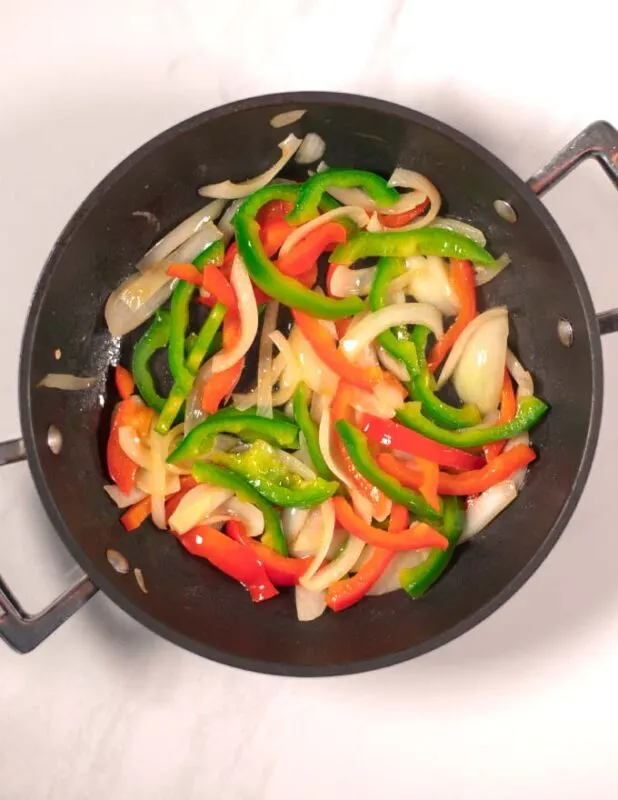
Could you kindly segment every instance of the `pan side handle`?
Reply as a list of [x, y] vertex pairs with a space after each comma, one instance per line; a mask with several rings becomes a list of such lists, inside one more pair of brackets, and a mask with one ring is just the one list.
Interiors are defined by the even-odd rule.
[[[599, 163], [614, 185], [618, 190], [618, 131], [606, 121], [598, 121], [591, 124], [575, 137], [549, 162], [535, 173], [527, 182], [532, 191], [541, 196], [555, 185], [581, 163], [588, 158], [595, 158]], [[597, 315], [601, 335], [618, 331], [618, 307]]]
[[[96, 593], [97, 589], [86, 576], [56, 599], [45, 609], [34, 615], [27, 614], [0, 575], [0, 638], [19, 653], [27, 653], [34, 649], [77, 611]], [[0, 466], [22, 461], [27, 457], [23, 440], [17, 439], [0, 443]]]

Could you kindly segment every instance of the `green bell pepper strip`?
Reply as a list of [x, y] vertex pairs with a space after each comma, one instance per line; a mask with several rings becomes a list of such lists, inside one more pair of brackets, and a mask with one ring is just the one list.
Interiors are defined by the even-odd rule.
[[188, 391], [177, 382], [175, 382], [164, 406], [160, 412], [160, 416], [155, 427], [156, 432], [163, 435], [169, 431], [178, 415], [186, 397], [191, 389], [197, 372], [204, 360], [216, 351], [216, 335], [225, 315], [227, 309], [223, 304], [217, 303], [210, 311], [209, 315], [199, 332], [186, 360], [186, 368], [191, 376], [191, 380]]
[[222, 237], [211, 244], [197, 256], [193, 263], [198, 269], [202, 268], [207, 265], [222, 266], [225, 254], [225, 245]]
[[170, 464], [189, 463], [203, 455], [208, 450], [217, 434], [224, 433], [231, 434], [249, 442], [262, 439], [278, 447], [294, 449], [298, 447], [298, 428], [294, 423], [277, 419], [260, 417], [253, 414], [240, 413], [236, 414], [216, 412], [194, 427], [170, 455], [167, 460]]
[[413, 598], [417, 598], [424, 594], [438, 579], [443, 573], [451, 560], [455, 547], [463, 531], [465, 516], [461, 501], [456, 497], [446, 497], [444, 501], [444, 519], [440, 530], [448, 540], [449, 546], [446, 550], [430, 549], [428, 556], [422, 563], [414, 567], [400, 570], [399, 579], [401, 587]]
[[255, 218], [260, 209], [264, 204], [273, 200], [295, 201], [299, 192], [299, 187], [295, 185], [275, 185], [267, 186], [251, 194], [240, 207], [234, 217], [233, 221], [238, 249], [253, 282], [268, 295], [291, 308], [297, 308], [321, 319], [337, 319], [355, 314], [364, 310], [365, 304], [359, 297], [336, 299], [327, 297], [305, 287], [298, 281], [281, 273], [276, 266], [266, 255], [259, 236], [259, 226]]
[[407, 402], [396, 413], [397, 420], [413, 430], [435, 441], [452, 447], [464, 449], [480, 447], [493, 442], [508, 439], [533, 427], [548, 411], [549, 407], [545, 402], [534, 396], [530, 396], [520, 399], [515, 418], [509, 422], [481, 428], [475, 428], [463, 430], [447, 430], [440, 427], [430, 420], [423, 416], [421, 402]]
[[196, 481], [227, 489], [232, 490], [241, 501], [250, 503], [262, 512], [264, 519], [264, 533], [261, 539], [262, 543], [284, 556], [288, 555], [287, 546], [278, 511], [241, 477], [230, 471], [206, 462], [199, 462], [192, 467], [192, 475]]
[[361, 258], [370, 257], [408, 257], [418, 254], [445, 257], [471, 261], [483, 266], [496, 268], [496, 262], [492, 255], [477, 243], [459, 233], [439, 228], [428, 227], [407, 231], [371, 232], [361, 231], [344, 243], [337, 246], [331, 255], [329, 261], [337, 264], [348, 265]]
[[364, 190], [379, 207], [387, 208], [395, 204], [400, 198], [399, 193], [382, 178], [371, 172], [358, 169], [330, 169], [316, 174], [311, 177], [302, 185], [296, 206], [287, 216], [287, 221], [293, 225], [299, 225], [309, 221], [318, 215], [318, 208], [325, 193], [332, 187], [358, 187]]
[[319, 444], [318, 428], [311, 416], [309, 408], [309, 390], [306, 384], [300, 382], [295, 390], [293, 398], [293, 408], [296, 422], [305, 440], [311, 460], [318, 475], [326, 481], [333, 481], [334, 477], [325, 460]]
[[395, 479], [380, 468], [371, 454], [366, 436], [345, 420], [340, 420], [335, 423], [335, 428], [343, 443], [354, 465], [359, 473], [395, 502], [405, 506], [416, 516], [432, 525], [439, 523], [442, 518], [442, 514], [435, 511], [424, 499], [420, 494], [413, 490], [403, 486]]
[[[221, 407], [216, 413], [218, 418], [229, 417], [244, 417], [248, 415], [253, 416], [257, 416], [257, 406], [252, 406], [241, 411], [232, 405]], [[273, 408], [273, 419], [295, 425], [295, 421], [293, 417], [289, 416], [279, 409], [277, 408]]]
[[167, 310], [158, 309], [152, 323], [136, 345], [133, 352], [131, 370], [139, 393], [147, 405], [158, 413], [161, 413], [166, 401], [157, 391], [152, 374], [149, 368], [149, 360], [157, 350], [167, 346], [170, 333], [170, 315]]
[[278, 506], [289, 507], [312, 508], [330, 498], [337, 490], [340, 485], [336, 482], [329, 482], [319, 477], [307, 481], [286, 467], [279, 457], [277, 451], [270, 445], [262, 440], [257, 440], [244, 451], [238, 453], [216, 452], [209, 456], [210, 461], [240, 475], [267, 500]]
[[411, 394], [422, 403], [424, 414], [431, 420], [442, 427], [454, 430], [471, 427], [480, 423], [482, 418], [480, 411], [475, 405], [466, 404], [461, 407], [455, 407], [445, 402], [434, 393], [435, 382], [427, 363], [426, 356], [426, 347], [430, 331], [426, 326], [416, 325], [412, 333], [412, 340], [416, 347], [418, 356], [419, 372], [411, 382]]

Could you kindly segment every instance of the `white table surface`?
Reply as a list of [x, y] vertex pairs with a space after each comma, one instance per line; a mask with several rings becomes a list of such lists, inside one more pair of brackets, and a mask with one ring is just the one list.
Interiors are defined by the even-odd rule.
[[[615, 770], [618, 655], [618, 525], [615, 512], [618, 374], [618, 339], [603, 341], [606, 372], [605, 415], [596, 459], [582, 502], [553, 553], [524, 588], [492, 617], [456, 641], [413, 662], [362, 676], [316, 680], [284, 679], [245, 673], [200, 659], [152, 635], [99, 595], [34, 653], [21, 657], [0, 646], [0, 796], [1, 800], [303, 798], [372, 797], [383, 790], [388, 796], [434, 798], [617, 798], [618, 778]], [[615, 25], [605, 4], [590, 2], [575, 14], [551, 11], [548, 3], [369, 3], [328, 0], [245, 1], [47, 0], [4, 1], [0, 55], [0, 268], [4, 289], [0, 294], [0, 438], [18, 435], [17, 374], [21, 331], [34, 283], [55, 237], [83, 197], [123, 157], [154, 134], [199, 111], [243, 96], [292, 89], [331, 89], [369, 94], [406, 104], [444, 120], [481, 141], [525, 178], [589, 121], [603, 116], [618, 124], [618, 95], [615, 90]], [[4, 468], [0, 485], [0, 567], [29, 609], [38, 609], [78, 573], [44, 515], [24, 464]], [[579, 257], [599, 310], [618, 303], [618, 284], [614, 237], [618, 198], [596, 166], [590, 164], [547, 198]]]

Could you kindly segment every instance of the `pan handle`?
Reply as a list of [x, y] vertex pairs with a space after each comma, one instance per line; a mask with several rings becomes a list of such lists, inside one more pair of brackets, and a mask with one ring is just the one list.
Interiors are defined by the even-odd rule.
[[[96, 593], [97, 589], [86, 576], [56, 599], [44, 610], [34, 615], [29, 615], [22, 607], [0, 575], [0, 638], [19, 653], [27, 653], [35, 648], [78, 610]], [[0, 443], [0, 466], [24, 460], [27, 456], [22, 438]]]
[[[585, 160], [592, 157], [597, 160], [614, 185], [618, 190], [618, 131], [606, 121], [598, 121], [591, 124], [574, 138], [547, 164], [535, 173], [527, 182], [532, 191], [540, 197]], [[618, 331], [618, 307], [596, 315], [601, 335]]]

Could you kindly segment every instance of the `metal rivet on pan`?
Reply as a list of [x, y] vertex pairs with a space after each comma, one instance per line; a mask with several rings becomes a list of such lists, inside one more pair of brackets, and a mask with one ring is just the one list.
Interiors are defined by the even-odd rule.
[[57, 455], [61, 452], [63, 441], [61, 432], [56, 426], [52, 425], [48, 428], [47, 437], [47, 444], [50, 450], [53, 454]]
[[568, 348], [572, 346], [574, 335], [572, 325], [568, 319], [561, 317], [558, 321], [557, 330], [559, 341], [563, 346]]
[[507, 202], [498, 198], [493, 204], [494, 209], [501, 218], [510, 223], [515, 223], [517, 220], [517, 214], [511, 205]]
[[115, 571], [121, 574], [127, 574], [130, 569], [127, 559], [119, 552], [113, 549], [108, 549], [106, 552], [106, 556], [108, 561]]
[[54, 351], [54, 357], [56, 360], [60, 360], [62, 356], [62, 353], [60, 348], [56, 348]]

